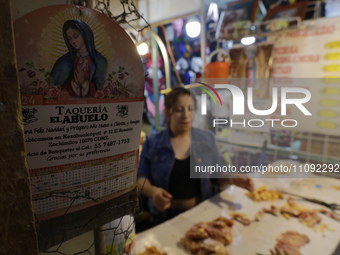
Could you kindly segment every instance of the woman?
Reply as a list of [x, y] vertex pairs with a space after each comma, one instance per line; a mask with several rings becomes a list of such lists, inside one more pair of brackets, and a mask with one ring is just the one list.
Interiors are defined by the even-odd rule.
[[190, 166], [201, 165], [226, 165], [223, 159], [219, 154], [212, 133], [191, 127], [197, 107], [195, 97], [190, 95], [189, 91], [182, 87], [178, 87], [173, 89], [166, 97], [165, 102], [165, 112], [168, 122], [167, 128], [159, 133], [148, 136], [144, 144], [141, 154], [138, 170], [138, 175], [137, 179], [138, 187], [145, 195], [149, 197], [149, 206], [155, 222], [157, 224], [177, 215], [177, 214], [193, 207], [202, 201], [213, 195], [213, 187], [218, 185], [233, 184], [252, 190], [253, 186], [252, 180], [247, 178], [237, 179], [226, 179], [190, 178]]
[[94, 96], [96, 90], [101, 89], [105, 82], [107, 71], [107, 60], [95, 49], [93, 32], [87, 24], [80, 20], [67, 20], [63, 26], [63, 36], [69, 52], [64, 55], [57, 60], [51, 72], [52, 84], [62, 89], [66, 89], [71, 96], [81, 97]]

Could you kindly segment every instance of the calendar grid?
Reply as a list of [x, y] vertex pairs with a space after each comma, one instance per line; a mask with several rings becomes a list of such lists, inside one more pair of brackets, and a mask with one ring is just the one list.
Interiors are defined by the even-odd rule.
[[133, 186], [135, 182], [134, 178], [137, 165], [137, 151], [130, 152], [100, 159], [54, 167], [39, 169], [35, 169], [31, 170], [31, 179], [33, 198], [33, 206], [35, 214], [39, 215], [49, 213], [58, 210], [67, 208], [72, 204], [74, 206], [85, 205], [94, 200], [99, 200], [107, 196], [112, 195]]

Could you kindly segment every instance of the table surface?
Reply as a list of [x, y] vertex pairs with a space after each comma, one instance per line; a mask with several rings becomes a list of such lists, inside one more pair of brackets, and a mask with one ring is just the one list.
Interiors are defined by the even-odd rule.
[[[227, 215], [233, 212], [246, 213], [249, 219], [254, 219], [257, 212], [263, 208], [269, 208], [272, 204], [279, 206], [285, 204], [289, 196], [285, 195], [283, 200], [254, 202], [249, 197], [245, 195], [245, 190], [234, 186], [230, 186], [219, 194], [212, 198], [201, 203], [195, 207], [166, 222], [136, 235], [136, 253], [144, 251], [146, 246], [155, 245], [158, 249], [167, 253], [167, 255], [190, 254], [180, 245], [180, 241], [184, 236], [186, 231], [193, 225], [199, 222], [205, 222], [210, 221], [222, 215]], [[252, 222], [249, 226], [245, 226], [240, 223], [235, 221], [233, 228], [233, 239], [232, 244], [226, 246], [227, 251], [232, 255], [250, 255], [254, 254], [269, 255], [271, 250], [276, 244], [276, 238], [279, 234], [290, 230], [305, 234], [310, 238], [310, 242], [301, 248], [300, 251], [303, 255], [340, 255], [340, 222], [336, 221], [325, 215], [319, 214], [322, 218], [322, 223], [324, 223], [336, 231], [324, 230], [322, 233], [319, 226], [316, 231], [311, 228], [305, 226], [296, 218], [285, 219], [282, 215], [276, 216], [269, 214], [265, 214], [260, 222]], [[268, 189], [274, 190], [279, 189], [288, 191], [292, 193], [329, 202], [340, 203], [340, 190], [335, 189], [334, 186], [340, 186], [340, 180], [331, 178], [254, 178], [255, 188], [266, 185]], [[295, 198], [296, 202], [303, 207], [312, 209], [323, 208], [327, 208], [315, 204]]]

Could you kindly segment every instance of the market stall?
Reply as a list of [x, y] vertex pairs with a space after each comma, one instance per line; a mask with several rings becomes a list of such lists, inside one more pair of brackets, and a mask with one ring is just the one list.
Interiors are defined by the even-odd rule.
[[[220, 18], [222, 29], [216, 35], [219, 42], [233, 39], [235, 45], [225, 50], [221, 42], [221, 51], [229, 51], [230, 59], [230, 73], [226, 72], [222, 79], [205, 74], [207, 79], [200, 80], [201, 84], [191, 84], [186, 87], [194, 91], [198, 102], [195, 126], [202, 129], [209, 129], [215, 133], [215, 139], [220, 144], [219, 149], [227, 164], [238, 169], [245, 167], [260, 169], [269, 165], [285, 164], [289, 160], [297, 160], [289, 164], [293, 168], [303, 170], [290, 175], [253, 175], [256, 189], [266, 185], [269, 190], [280, 190], [330, 203], [339, 203], [339, 180], [324, 176], [340, 177], [338, 168], [340, 160], [339, 155], [340, 142], [339, 133], [339, 64], [338, 18], [309, 20], [301, 23], [305, 13], [301, 8], [301, 15], [294, 15], [280, 22], [271, 20], [273, 12], [259, 24], [254, 24], [253, 31], [236, 26], [242, 24]], [[136, 253], [142, 255], [146, 248], [152, 246], [165, 254], [190, 254], [184, 247], [183, 240], [188, 230], [196, 227], [200, 231], [205, 233], [205, 228], [195, 224], [202, 222], [213, 225], [218, 217], [233, 218], [236, 214], [250, 220], [250, 224], [243, 224], [235, 220], [231, 227], [232, 241], [223, 243], [228, 254], [247, 255], [251, 254], [264, 255], [273, 254], [336, 255], [340, 254], [340, 229], [339, 214], [334, 214], [326, 207], [283, 194], [283, 198], [272, 201], [255, 201], [249, 198], [242, 189], [231, 186], [216, 196], [164, 223], [137, 235], [136, 240]], [[311, 99], [305, 105], [313, 117], [305, 117], [302, 111], [293, 104], [287, 107], [287, 112], [282, 113], [280, 106], [270, 114], [250, 114], [246, 111], [236, 113], [236, 110], [246, 108], [253, 103], [253, 111], [270, 109], [274, 98], [272, 91], [278, 89], [277, 99], [282, 95], [282, 88], [303, 88], [299, 91], [311, 93]], [[298, 245], [298, 253], [281, 253], [274, 251], [287, 233], [295, 233], [306, 242]], [[283, 125], [269, 125], [257, 130], [257, 125], [271, 118], [280, 121]], [[251, 46], [240, 43], [243, 37], [253, 35], [254, 39]], [[310, 174], [312, 167], [325, 166], [325, 171], [321, 171], [321, 175]], [[299, 213], [287, 213], [287, 205], [299, 208]], [[296, 122], [295, 128], [287, 127], [285, 122], [287, 118]], [[287, 7], [279, 7], [276, 14], [284, 12]], [[227, 88], [227, 84], [234, 84], [234, 90]], [[235, 8], [234, 12], [241, 12], [243, 7]], [[234, 103], [240, 98], [244, 101], [238, 104]], [[235, 98], [237, 90], [242, 97]], [[239, 127], [244, 123], [248, 123], [248, 127]], [[200, 254], [226, 254], [213, 252]], [[245, 23], [249, 28], [251, 23]], [[198, 254], [196, 250], [190, 253]], [[232, 119], [236, 125], [232, 126]]]
[[[140, 0], [136, 6], [132, 0], [66, 1], [69, 5], [51, 6], [65, 1], [34, 1], [12, 0], [13, 8], [6, 7], [12, 15], [15, 42], [11, 43], [11, 55], [4, 51], [11, 63], [16, 64], [11, 73], [16, 88], [12, 97], [7, 97], [7, 85], [2, 92], [7, 101], [0, 102], [0, 112], [7, 124], [10, 102], [15, 98], [15, 112], [19, 113], [16, 125], [20, 130], [7, 137], [2, 147], [5, 155], [10, 151], [9, 165], [3, 163], [4, 181], [11, 180], [15, 185], [4, 185], [3, 197], [11, 203], [3, 203], [11, 218], [3, 217], [3, 223], [18, 222], [15, 229], [27, 228], [21, 207], [13, 214], [12, 200], [22, 202], [21, 193], [27, 193], [24, 204], [30, 226], [21, 238], [8, 227], [4, 235], [13, 250], [18, 248], [32, 252], [67, 254], [91, 253], [95, 249], [97, 254], [122, 254], [136, 244], [134, 250], [139, 255], [150, 245], [166, 254], [189, 254], [182, 242], [188, 230], [200, 222], [225, 221], [222, 225], [229, 231], [220, 254], [241, 255], [273, 255], [280, 239], [293, 232], [302, 241], [296, 249], [303, 255], [340, 255], [340, 216], [323, 206], [284, 194], [283, 191], [339, 205], [340, 181], [324, 176], [340, 178], [340, 118], [340, 78], [340, 18], [320, 19], [322, 10], [315, 7], [312, 11], [313, 20], [301, 22], [308, 15], [307, 1], [283, 1], [219, 0], [217, 4], [209, 0], [172, 1]], [[237, 169], [244, 167], [261, 169], [280, 160], [297, 160], [289, 165], [304, 175], [255, 175], [254, 182], [258, 193], [250, 194], [235, 186], [230, 186], [214, 197], [204, 201], [193, 208], [160, 225], [138, 234], [135, 241], [135, 220], [139, 212], [137, 195], [143, 195], [143, 190], [136, 187], [137, 164], [141, 158], [140, 134], [144, 96], [148, 110], [155, 122], [153, 131], [159, 131], [166, 123], [161, 115], [164, 109], [164, 97], [162, 89], [187, 84], [191, 92], [196, 78], [214, 78], [217, 73], [222, 74], [223, 82], [238, 85], [237, 89], [243, 93], [252, 87], [255, 101], [268, 110], [273, 88], [287, 87], [308, 90], [312, 96], [303, 112], [298, 104], [289, 103], [284, 115], [278, 106], [271, 117], [280, 120], [281, 127], [267, 127], [259, 132], [254, 123], [263, 123], [263, 117], [252, 118], [244, 129], [227, 125], [212, 128], [212, 118], [218, 118], [226, 123], [232, 119], [231, 95], [211, 88], [217, 83], [203, 80], [197, 94], [197, 121], [193, 126], [214, 132], [219, 151], [228, 165]], [[64, 31], [70, 20], [84, 28], [91, 42], [88, 46], [96, 55], [81, 54], [77, 48], [77, 57], [85, 57], [91, 69], [86, 69], [87, 80], [83, 71], [71, 72], [77, 63], [68, 62], [70, 75], [65, 81], [54, 70], [69, 52], [74, 52]], [[152, 57], [144, 61], [134, 48], [150, 33]], [[223, 68], [209, 77], [206, 62], [213, 65], [213, 58], [222, 60]], [[95, 84], [91, 77], [95, 73], [90, 61], [98, 63], [100, 83]], [[27, 186], [12, 178], [16, 173], [13, 168], [21, 169]], [[10, 145], [20, 145], [20, 157], [9, 150], [6, 141], [10, 138]], [[112, 19], [116, 20], [126, 30], [136, 30], [136, 37], [130, 38]], [[287, 129], [285, 125], [288, 118], [300, 125], [295, 129]], [[241, 40], [250, 35], [254, 37], [253, 45], [245, 46]], [[301, 115], [308, 110], [314, 117], [302, 119]], [[74, 244], [73, 237], [80, 238], [83, 248]], [[28, 190], [7, 191], [18, 185]], [[252, 82], [258, 78], [268, 79], [262, 83]], [[196, 33], [190, 23], [200, 25]], [[320, 169], [322, 176], [309, 173]], [[120, 15], [112, 12], [120, 8], [124, 9]], [[88, 241], [79, 235], [87, 231]], [[137, 15], [138, 19], [128, 19], [131, 13]], [[303, 83], [298, 78], [314, 78]], [[313, 4], [321, 6], [323, 1], [318, 0]], [[201, 146], [203, 153], [212, 152]], [[147, 20], [154, 27], [150, 32]], [[203, 98], [205, 103], [205, 115], [203, 109]], [[285, 18], [278, 21], [274, 17]], [[11, 17], [5, 16], [7, 22]]]
[[[236, 220], [232, 228], [232, 235], [233, 239], [231, 244], [227, 245], [226, 249], [229, 254], [246, 255], [256, 254], [266, 255], [270, 254], [270, 250], [274, 250], [277, 241], [276, 239], [279, 235], [288, 231], [295, 231], [308, 237], [310, 241], [298, 250], [304, 255], [335, 255], [340, 254], [340, 222], [325, 215], [321, 215], [321, 221], [312, 227], [306, 226], [296, 218], [292, 217], [288, 219], [283, 216], [280, 212], [275, 216], [269, 213], [265, 213], [260, 221], [254, 220], [259, 210], [263, 208], [269, 208], [273, 205], [279, 208], [285, 204], [289, 195], [284, 195], [283, 199], [279, 199], [274, 201], [264, 201], [256, 202], [252, 200], [246, 195], [244, 190], [234, 186], [231, 186], [219, 194], [212, 198], [203, 202], [194, 208], [156, 227], [136, 235], [136, 250], [138, 255], [144, 251], [147, 246], [154, 246], [168, 255], [177, 254], [190, 254], [181, 246], [181, 241], [184, 237], [186, 232], [195, 224], [201, 222], [207, 222], [215, 219], [220, 216], [228, 217], [236, 212], [246, 215], [251, 221], [250, 225], [244, 225]], [[330, 203], [339, 203], [339, 189], [340, 181], [332, 178], [314, 178], [315, 176], [311, 178], [298, 179], [294, 178], [262, 178], [254, 179], [256, 188], [266, 184], [268, 190], [284, 190], [297, 194], [311, 198], [315, 198]], [[295, 199], [296, 203], [302, 207], [312, 209], [329, 209], [320, 205], [299, 199]]]

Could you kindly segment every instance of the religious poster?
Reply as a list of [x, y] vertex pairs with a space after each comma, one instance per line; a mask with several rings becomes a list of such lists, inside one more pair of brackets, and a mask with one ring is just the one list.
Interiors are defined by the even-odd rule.
[[143, 105], [144, 75], [143, 67], [135, 46], [131, 39], [121, 27], [107, 16], [91, 9], [73, 5], [58, 5], [37, 9], [14, 22], [17, 60], [19, 73], [27, 159], [31, 178], [34, 211], [39, 219], [45, 219], [91, 206], [96, 201], [106, 201], [125, 193], [136, 187], [136, 171], [140, 138]]

